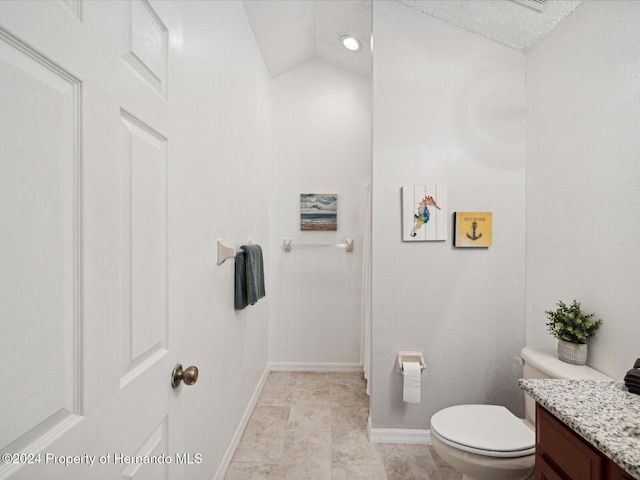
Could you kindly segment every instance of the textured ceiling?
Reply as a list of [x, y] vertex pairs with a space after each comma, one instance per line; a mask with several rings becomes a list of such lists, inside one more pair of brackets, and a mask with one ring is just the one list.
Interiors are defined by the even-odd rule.
[[396, 0], [401, 3], [437, 18], [515, 49], [526, 52], [557, 25], [561, 21], [575, 10], [584, 0], [547, 0], [541, 11], [524, 5], [528, 2], [524, 0], [519, 2], [508, 0]]
[[[266, 65], [271, 75], [275, 77], [310, 60], [320, 58], [341, 67], [366, 76], [371, 76], [371, 52], [370, 48], [372, 4], [370, 0], [243, 0], [244, 7]], [[397, 0], [398, 2], [441, 20], [518, 50], [526, 52], [581, 4], [583, 0], [547, 0], [540, 10], [525, 5], [544, 2], [541, 0]], [[363, 47], [359, 52], [348, 51], [340, 44], [340, 37], [348, 33], [359, 39]]]
[[[308, 61], [319, 58], [362, 75], [370, 76], [371, 70], [370, 40], [371, 34], [371, 0], [243, 0], [245, 11], [270, 74], [274, 77]], [[347, 34], [352, 35], [359, 39], [363, 48], [356, 52], [352, 52], [344, 48], [340, 41], [340, 37]]]

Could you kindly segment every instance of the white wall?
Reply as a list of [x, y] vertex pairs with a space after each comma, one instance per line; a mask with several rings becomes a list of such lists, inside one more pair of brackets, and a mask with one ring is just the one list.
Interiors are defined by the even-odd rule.
[[239, 247], [250, 239], [264, 247], [267, 273], [269, 269], [269, 181], [271, 150], [271, 111], [269, 77], [240, 2], [183, 2], [177, 2], [183, 16], [185, 45], [185, 73], [184, 122], [187, 148], [182, 158], [186, 171], [186, 310], [183, 363], [201, 367], [197, 385], [182, 390], [180, 399], [187, 414], [184, 427], [186, 452], [202, 452], [204, 462], [184, 469], [191, 479], [211, 479], [215, 473], [267, 364], [268, 309], [273, 290], [267, 281], [267, 297], [238, 313], [233, 309], [234, 261], [229, 260], [220, 266], [216, 266], [216, 239], [221, 239], [229, 245]]
[[640, 288], [638, 244], [640, 225], [636, 217], [640, 204], [638, 193], [640, 189], [640, 48], [640, 3], [625, 1], [589, 1], [585, 2], [569, 17], [527, 54], [527, 260], [526, 264], [527, 328], [527, 344], [554, 347], [557, 342], [546, 332], [544, 311], [555, 308], [555, 301], [578, 299], [585, 309], [604, 319], [604, 323], [590, 343], [589, 364], [614, 378], [621, 379], [640, 354], [640, 327], [636, 301]]
[[[465, 402], [496, 402], [522, 414], [522, 397], [515, 383], [522, 370], [514, 360], [524, 343], [524, 261], [525, 103], [523, 54], [450, 25], [395, 2], [374, 2], [373, 145], [373, 314], [372, 427], [428, 428], [430, 416], [442, 407]], [[446, 242], [402, 243], [400, 189], [402, 185], [441, 183], [448, 186], [449, 215], [456, 211], [492, 211], [494, 215], [493, 246], [488, 249], [453, 249], [451, 235]], [[414, 406], [402, 402], [402, 376], [394, 370], [398, 350], [421, 350], [424, 354], [428, 369], [422, 377], [422, 403]]]
[[[302, 364], [325, 363], [356, 364], [360, 363], [360, 308], [364, 188], [371, 174], [371, 92], [370, 79], [341, 69], [321, 60], [314, 60], [273, 79], [273, 140], [271, 238], [272, 277], [269, 291], [271, 295], [270, 362]], [[300, 231], [300, 193], [338, 193], [338, 230], [317, 232]], [[283, 253], [282, 243], [284, 238], [291, 238], [294, 243], [343, 243], [347, 237], [354, 239], [355, 250], [352, 255], [336, 249], [306, 249]]]

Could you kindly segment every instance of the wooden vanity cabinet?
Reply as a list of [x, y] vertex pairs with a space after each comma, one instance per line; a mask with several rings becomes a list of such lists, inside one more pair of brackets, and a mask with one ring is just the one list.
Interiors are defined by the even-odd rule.
[[598, 450], [589, 444], [567, 426], [538, 404], [536, 408], [536, 453], [535, 480], [633, 480], [633, 478]]
[[605, 478], [608, 480], [634, 480], [633, 477], [626, 472], [620, 467], [612, 461], [608, 460], [606, 464], [606, 469]]

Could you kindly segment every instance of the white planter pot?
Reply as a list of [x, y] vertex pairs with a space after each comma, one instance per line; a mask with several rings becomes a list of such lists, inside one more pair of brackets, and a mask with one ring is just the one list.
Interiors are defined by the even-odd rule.
[[587, 348], [587, 344], [577, 344], [560, 340], [559, 339], [557, 350], [558, 357], [559, 359], [568, 363], [579, 365], [584, 365], [586, 362], [588, 352]]

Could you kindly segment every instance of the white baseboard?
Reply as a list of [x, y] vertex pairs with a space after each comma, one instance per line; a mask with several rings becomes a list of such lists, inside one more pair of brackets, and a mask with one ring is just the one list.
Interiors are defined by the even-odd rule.
[[370, 442], [375, 443], [402, 444], [424, 444], [431, 445], [431, 437], [429, 429], [409, 429], [387, 428], [373, 428], [371, 422], [371, 417], [368, 418], [367, 428]]
[[338, 363], [306, 362], [270, 362], [266, 368], [271, 371], [313, 372], [362, 372], [363, 368], [362, 364], [356, 363]]
[[263, 373], [256, 387], [248, 405], [236, 430], [229, 445], [215, 474], [212, 480], [222, 480], [225, 476], [232, 459], [239, 444], [243, 434], [259, 398], [266, 380], [269, 372], [268, 366]]

